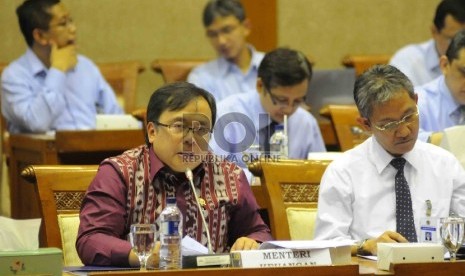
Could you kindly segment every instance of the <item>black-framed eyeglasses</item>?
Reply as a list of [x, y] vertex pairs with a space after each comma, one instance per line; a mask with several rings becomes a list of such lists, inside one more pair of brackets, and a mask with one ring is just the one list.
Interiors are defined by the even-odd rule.
[[156, 120], [155, 124], [159, 126], [165, 127], [173, 134], [181, 134], [182, 132], [183, 136], [185, 136], [191, 131], [195, 134], [197, 135], [204, 136], [211, 133], [212, 131], [210, 128], [199, 125], [197, 126], [190, 127], [181, 122], [175, 122], [171, 124], [164, 124], [157, 121]]
[[[270, 90], [265, 88], [265, 90], [270, 96], [271, 100], [273, 104], [283, 108], [285, 108], [289, 106], [289, 99], [282, 99], [272, 93], [271, 92]], [[294, 108], [301, 105], [301, 104], [305, 103], [306, 100], [306, 96], [303, 97], [298, 99], [297, 99], [292, 102], [291, 107]]]
[[409, 125], [417, 121], [418, 120], [419, 112], [417, 108], [417, 111], [406, 115], [401, 120], [395, 121], [390, 122], [380, 126], [373, 124], [373, 126], [377, 129], [381, 131], [392, 132], [396, 130], [397, 130], [400, 125]]

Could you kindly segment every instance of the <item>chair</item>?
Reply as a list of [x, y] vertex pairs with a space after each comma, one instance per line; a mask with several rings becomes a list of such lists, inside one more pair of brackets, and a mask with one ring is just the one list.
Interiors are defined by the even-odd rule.
[[[9, 197], [9, 190], [8, 167], [10, 153], [9, 134], [7, 128], [7, 124], [3, 114], [0, 114], [0, 143], [1, 149], [0, 160], [0, 195], [2, 198], [2, 202], [0, 205], [0, 215], [4, 215], [9, 216], [11, 215], [10, 205], [8, 197]], [[5, 62], [0, 62], [0, 79], [4, 68], [9, 64]], [[0, 105], [1, 107], [1, 100]]]
[[316, 213], [320, 180], [330, 160], [283, 160], [274, 162], [266, 159], [262, 159], [253, 162], [247, 167], [254, 175], [259, 176], [265, 198], [268, 202], [268, 208], [272, 234], [276, 240], [291, 240], [313, 239], [313, 224], [316, 217]]
[[161, 75], [165, 83], [170, 83], [180, 81], [186, 81], [189, 73], [193, 68], [206, 62], [206, 59], [157, 59], [152, 62], [151, 66], [153, 71]]
[[355, 105], [328, 105], [320, 110], [320, 114], [330, 119], [334, 128], [341, 151], [345, 151], [352, 148], [357, 145], [361, 143], [368, 138], [370, 134], [363, 130], [357, 121], [357, 118], [360, 117], [360, 113]]
[[41, 225], [43, 233], [45, 233], [45, 244], [41, 245], [43, 247], [55, 247], [63, 249], [64, 266], [82, 265], [75, 248], [75, 245], [79, 223], [79, 214], [81, 202], [88, 187], [96, 174], [98, 165], [32, 165], [27, 167], [22, 171], [21, 176], [35, 185], [35, 188], [39, 196], [40, 208], [43, 220]]
[[123, 62], [99, 63], [97, 64], [103, 76], [113, 89], [119, 102], [125, 111], [127, 113], [131, 113], [136, 107], [137, 83], [137, 79], [140, 73], [141, 73], [145, 70], [141, 63], [137, 61], [125, 61]]
[[391, 55], [385, 54], [381, 54], [377, 55], [349, 55], [345, 56], [342, 60], [342, 64], [346, 67], [354, 68], [357, 76], [361, 74], [366, 70], [371, 67], [378, 64], [388, 64], [391, 57]]

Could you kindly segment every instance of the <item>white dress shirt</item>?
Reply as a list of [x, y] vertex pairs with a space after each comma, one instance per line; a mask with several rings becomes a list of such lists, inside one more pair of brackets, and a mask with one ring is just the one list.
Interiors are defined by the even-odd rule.
[[264, 56], [263, 52], [256, 51], [250, 44], [249, 49], [251, 53], [251, 62], [246, 73], [243, 73], [238, 66], [222, 57], [216, 59], [194, 68], [188, 77], [188, 82], [192, 83], [212, 93], [216, 100], [218, 102], [231, 95], [238, 93], [254, 93], [256, 90], [256, 84], [258, 73], [258, 68]]
[[[270, 123], [269, 115], [263, 108], [257, 90], [253, 93], [241, 94], [232, 95], [219, 103], [217, 107], [217, 124], [215, 125], [214, 134], [210, 142], [210, 147], [215, 154], [225, 157], [229, 160], [238, 163], [244, 170], [249, 177], [249, 173], [243, 159], [242, 153], [248, 149], [251, 144], [259, 144], [259, 135], [260, 129], [267, 127]], [[311, 113], [300, 107], [292, 114], [288, 118], [288, 142], [289, 158], [298, 159], [306, 159], [309, 152], [325, 152], [326, 150], [324, 142], [317, 121]], [[232, 144], [224, 145], [218, 140], [220, 135]], [[232, 123], [223, 127], [219, 121], [225, 119]], [[246, 141], [250, 141], [248, 145]]]
[[8, 123], [10, 133], [33, 133], [57, 130], [80, 130], [95, 129], [96, 123], [96, 114], [122, 114], [123, 110], [119, 105], [112, 89], [103, 77], [98, 68], [91, 60], [81, 55], [77, 55], [77, 63], [74, 68], [64, 72], [54, 68], [46, 68], [31, 49], [27, 49], [26, 53], [11, 63], [2, 73], [2, 112]]
[[[359, 241], [368, 238], [374, 238], [378, 237], [387, 230], [396, 231], [396, 214], [395, 175], [397, 171], [389, 162], [394, 158], [383, 149], [373, 136], [362, 144], [348, 151], [329, 165], [322, 179], [320, 186], [317, 217], [315, 229], [315, 239], [351, 239]], [[404, 174], [409, 185], [412, 198], [413, 212], [417, 233], [419, 237], [419, 223], [421, 218], [426, 216], [426, 200], [430, 200], [432, 204], [432, 217], [448, 217], [450, 210], [461, 216], [465, 215], [465, 171], [455, 157], [447, 151], [431, 144], [417, 141], [413, 150], [403, 155], [407, 161], [404, 168]]]
[[431, 81], [441, 75], [441, 71], [439, 65], [439, 57], [436, 49], [434, 40], [432, 39], [420, 44], [410, 44], [400, 49], [394, 54], [389, 63], [389, 64], [394, 66], [404, 73], [410, 80], [414, 86], [422, 85]]
[[418, 138], [423, 141], [427, 141], [427, 138], [434, 132], [439, 132], [449, 127], [455, 126], [460, 123], [461, 112], [460, 111], [460, 104], [455, 101], [450, 91], [445, 82], [444, 76], [440, 76], [431, 82], [419, 87], [415, 87], [415, 91], [418, 95], [418, 106], [420, 117], [420, 132]]

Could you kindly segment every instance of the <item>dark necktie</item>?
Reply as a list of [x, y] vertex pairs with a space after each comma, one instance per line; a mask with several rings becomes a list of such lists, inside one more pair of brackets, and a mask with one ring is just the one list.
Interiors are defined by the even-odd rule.
[[396, 222], [397, 232], [403, 236], [410, 242], [417, 242], [417, 238], [415, 228], [412, 206], [411, 196], [408, 184], [405, 178], [404, 173], [404, 166], [407, 161], [403, 158], [395, 158], [390, 162], [393, 167], [397, 169], [397, 173], [395, 177], [396, 208]]
[[465, 125], [465, 105], [463, 105], [458, 108], [459, 113], [457, 114], [459, 114], [458, 119], [458, 125]]
[[267, 127], [263, 128], [260, 132], [261, 137], [263, 137], [263, 139], [260, 144], [260, 148], [261, 146], [263, 150], [262, 150], [265, 154], [269, 154], [270, 152], [270, 144], [269, 144], [271, 136], [274, 134], [275, 130], [275, 126], [279, 124], [273, 120]]

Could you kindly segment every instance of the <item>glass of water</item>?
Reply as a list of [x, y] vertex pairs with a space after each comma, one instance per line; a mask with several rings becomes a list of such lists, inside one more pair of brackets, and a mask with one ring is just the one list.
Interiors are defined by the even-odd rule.
[[154, 224], [132, 224], [130, 227], [129, 239], [134, 253], [138, 256], [140, 264], [140, 270], [145, 272], [146, 268], [147, 258], [151, 255], [154, 248], [155, 242], [155, 235], [156, 230]]
[[458, 250], [461, 246], [463, 242], [464, 238], [465, 224], [465, 219], [461, 217], [455, 216], [448, 216], [450, 217], [440, 219], [441, 225], [440, 232], [443, 245], [447, 248], [450, 254], [450, 259], [452, 262], [456, 261], [456, 254]]

